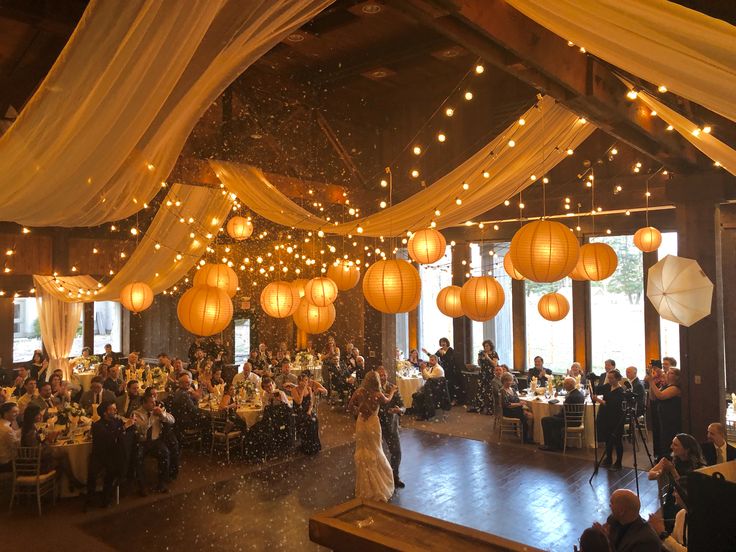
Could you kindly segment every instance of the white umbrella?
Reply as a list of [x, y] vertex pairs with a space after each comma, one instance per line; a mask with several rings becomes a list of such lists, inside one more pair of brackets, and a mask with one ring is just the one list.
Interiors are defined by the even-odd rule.
[[703, 272], [696, 260], [667, 255], [648, 270], [647, 296], [661, 317], [687, 327], [692, 325], [710, 314], [712, 302], [713, 284]]

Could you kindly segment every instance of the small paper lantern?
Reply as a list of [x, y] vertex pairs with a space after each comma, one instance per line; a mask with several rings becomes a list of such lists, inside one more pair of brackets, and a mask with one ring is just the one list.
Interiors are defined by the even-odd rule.
[[234, 297], [237, 291], [238, 283], [237, 275], [234, 270], [225, 264], [206, 264], [199, 269], [195, 274], [193, 284], [195, 286], [205, 285], [219, 288], [225, 291], [230, 298]]
[[261, 307], [267, 315], [276, 318], [284, 318], [293, 315], [299, 305], [301, 298], [297, 289], [290, 282], [276, 281], [268, 284], [261, 293], [260, 300]]
[[154, 297], [153, 291], [149, 285], [143, 282], [134, 282], [125, 286], [121, 291], [119, 301], [129, 311], [136, 313], [143, 311], [150, 307], [153, 301]]
[[668, 255], [648, 269], [647, 289], [646, 294], [661, 317], [679, 324], [688, 327], [711, 314], [713, 287], [713, 283], [703, 272], [696, 260]]
[[559, 321], [565, 318], [569, 312], [570, 306], [568, 300], [562, 295], [558, 293], [550, 293], [542, 296], [538, 303], [538, 310], [541, 316], [547, 320], [552, 321]]
[[231, 321], [233, 313], [233, 307], [231, 299], [225, 291], [216, 287], [200, 285], [195, 285], [182, 295], [177, 306], [177, 314], [180, 322], [186, 330], [198, 336], [209, 336], [223, 331]]
[[514, 268], [512, 259], [510, 254], [507, 253], [504, 257], [503, 267], [506, 272], [512, 279], [517, 280], [525, 280], [524, 276], [520, 273]]
[[334, 281], [339, 291], [345, 291], [351, 289], [356, 286], [360, 278], [360, 269], [351, 261], [341, 260], [334, 264], [330, 265], [327, 269], [327, 277]]
[[333, 303], [337, 299], [338, 289], [336, 283], [328, 277], [318, 277], [310, 280], [306, 283], [304, 299], [314, 306], [323, 307]]
[[421, 280], [418, 272], [414, 266], [406, 260], [398, 259], [376, 261], [370, 266], [363, 277], [363, 292], [366, 300], [372, 307], [381, 312], [391, 314], [410, 311], [417, 307], [421, 294]]
[[253, 225], [251, 221], [244, 217], [240, 216], [234, 216], [227, 222], [226, 229], [228, 235], [237, 241], [241, 241], [251, 237], [253, 230]]
[[452, 285], [441, 289], [438, 294], [436, 301], [437, 306], [441, 313], [446, 316], [454, 318], [462, 316], [464, 315], [460, 297], [461, 287]]
[[297, 279], [291, 282], [292, 287], [296, 290], [300, 298], [304, 297], [305, 293], [305, 287], [308, 281], [307, 279]]
[[480, 276], [478, 277], [472, 277], [462, 286], [460, 294], [462, 309], [464, 314], [469, 318], [475, 321], [487, 321], [494, 317], [501, 309], [505, 301], [505, 294], [503, 289], [499, 282], [494, 278], [489, 276]]
[[509, 251], [514, 268], [523, 276], [535, 282], [552, 282], [562, 279], [572, 271], [577, 262], [580, 247], [576, 238], [567, 226], [558, 222], [546, 220], [538, 220], [524, 225], [513, 236]]
[[300, 329], [310, 334], [317, 334], [322, 333], [329, 329], [335, 321], [336, 313], [335, 308], [333, 304], [329, 304], [323, 307], [316, 306], [309, 303], [306, 298], [302, 298], [293, 316], [294, 323]]
[[584, 280], [599, 281], [608, 278], [615, 272], [618, 264], [618, 259], [616, 254], [612, 247], [607, 244], [598, 242], [584, 244], [580, 248], [579, 257], [575, 268], [573, 272], [576, 276], [572, 279], [578, 279], [582, 276]]
[[446, 241], [442, 233], [432, 228], [427, 228], [415, 232], [410, 238], [407, 245], [408, 252], [411, 258], [418, 263], [423, 264], [430, 264], [435, 262], [442, 258], [445, 254], [446, 248]]
[[662, 236], [659, 230], [654, 227], [649, 226], [638, 229], [634, 235], [633, 241], [635, 246], [643, 252], [652, 252], [657, 250], [661, 244], [662, 240]]

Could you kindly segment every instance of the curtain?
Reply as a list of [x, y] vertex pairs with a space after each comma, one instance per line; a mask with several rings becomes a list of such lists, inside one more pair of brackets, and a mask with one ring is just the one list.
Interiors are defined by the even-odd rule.
[[[434, 220], [439, 228], [460, 225], [489, 210], [535, 182], [531, 178], [534, 174], [540, 178], [568, 155], [567, 151], [578, 146], [595, 130], [594, 126], [582, 120], [549, 97], [544, 97], [521, 117], [525, 124], [521, 125], [516, 121], [502, 133], [460, 165], [431, 185], [398, 204], [361, 219], [336, 225], [312, 214], [282, 194], [266, 177], [260, 169], [228, 162], [209, 160], [213, 170], [229, 191], [236, 194], [241, 201], [258, 214], [281, 225], [336, 234], [356, 234], [361, 226], [363, 235], [391, 237], [426, 227]], [[463, 189], [463, 182], [468, 184], [468, 190]]]
[[36, 299], [42, 340], [49, 356], [49, 374], [59, 367], [63, 370], [65, 380], [69, 379], [70, 373], [68, 360], [82, 313], [82, 304], [62, 301], [53, 294], [48, 293], [43, 287], [37, 285], [37, 295]]
[[564, 39], [584, 48], [593, 55], [657, 86], [664, 85], [671, 91], [736, 122], [736, 103], [732, 100], [736, 86], [736, 27], [725, 22], [666, 0], [505, 0], [525, 15]]
[[235, 78], [285, 36], [330, 4], [332, 0], [91, 0], [74, 33], [44, 81], [9, 130], [0, 139], [0, 219], [30, 226], [92, 226], [129, 217], [151, 200], [170, 173], [191, 130], [207, 108]]

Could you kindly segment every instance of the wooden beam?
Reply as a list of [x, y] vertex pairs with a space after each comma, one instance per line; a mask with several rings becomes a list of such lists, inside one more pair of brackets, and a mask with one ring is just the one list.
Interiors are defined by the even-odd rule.
[[645, 346], [645, 357], [646, 361], [661, 358], [661, 337], [660, 318], [653, 304], [646, 297], [646, 293], [648, 278], [648, 272], [651, 267], [658, 262], [658, 256], [656, 250], [655, 252], [643, 253], [643, 270], [644, 304], [644, 324]]
[[91, 349], [94, 355], [94, 322], [95, 324], [94, 315], [94, 302], [83, 303], [83, 346]]
[[14, 320], [14, 303], [12, 295], [0, 297], [0, 364], [4, 367], [12, 366], [13, 362]]
[[525, 282], [520, 280], [512, 280], [512, 323], [513, 329], [512, 333], [514, 342], [513, 347], [513, 366], [509, 368], [522, 372], [525, 372], [527, 368], [527, 363], [526, 309]]
[[574, 360], [580, 363], [586, 371], [592, 370], [591, 339], [591, 306], [590, 285], [590, 281], [573, 281], [572, 286], [573, 345], [574, 355]]

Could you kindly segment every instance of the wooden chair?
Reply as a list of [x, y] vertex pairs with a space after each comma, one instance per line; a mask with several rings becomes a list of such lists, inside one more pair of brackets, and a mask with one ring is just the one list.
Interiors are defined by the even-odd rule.
[[502, 435], [505, 433], [511, 433], [518, 437], [521, 443], [523, 443], [523, 429], [521, 425], [523, 421], [517, 418], [508, 417], [503, 415], [502, 402], [500, 393], [494, 393], [494, 424], [497, 428], [498, 432], [498, 443], [501, 444]]
[[569, 438], [578, 440], [582, 449], [584, 445], [584, 426], [585, 404], [571, 404], [567, 405], [563, 405], [564, 424], [563, 431], [563, 454], [565, 454]]
[[226, 458], [229, 463], [230, 460], [230, 449], [233, 442], [240, 446], [242, 455], [243, 449], [243, 438], [241, 430], [232, 429], [232, 422], [228, 421], [226, 411], [218, 411], [211, 414], [212, 435], [210, 455], [212, 458], [215, 448], [221, 448], [225, 450], [226, 454]]
[[11, 511], [16, 496], [36, 496], [39, 516], [42, 516], [41, 500], [44, 494], [52, 493], [52, 504], [56, 502], [56, 470], [41, 474], [41, 467], [42, 447], [38, 447], [19, 447], [13, 463], [13, 484], [11, 495], [9, 511]]

